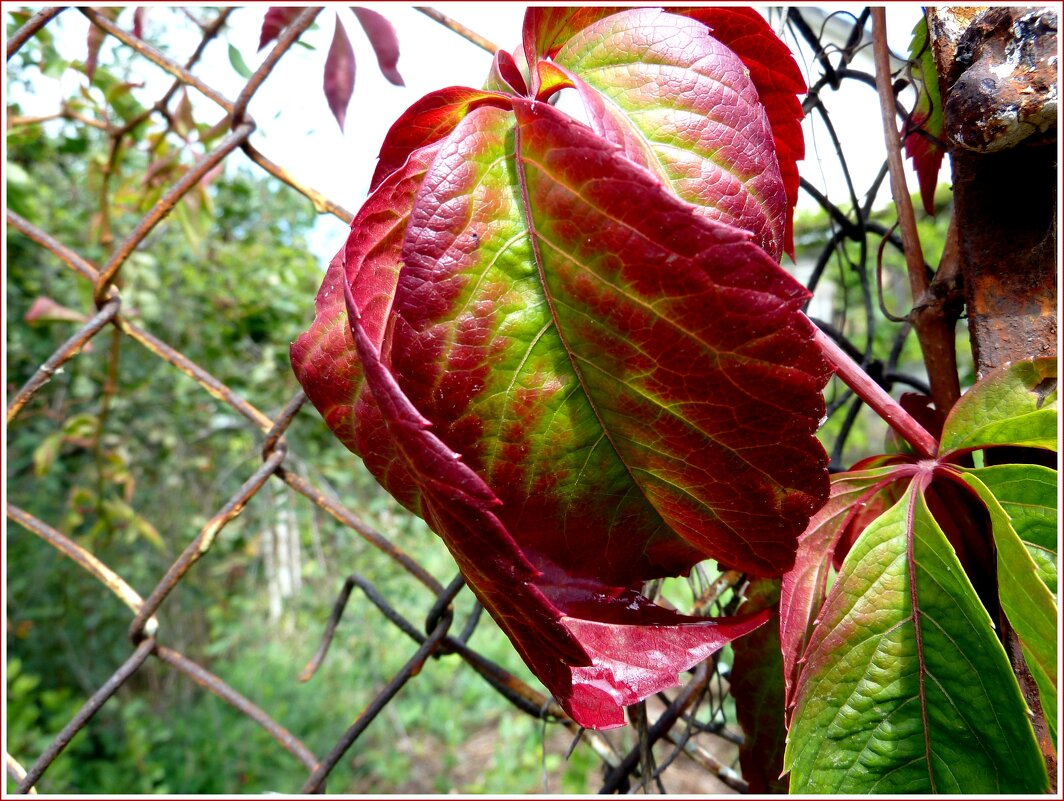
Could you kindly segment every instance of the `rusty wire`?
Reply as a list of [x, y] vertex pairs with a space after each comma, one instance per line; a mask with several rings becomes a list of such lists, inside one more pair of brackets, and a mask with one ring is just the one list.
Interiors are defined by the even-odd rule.
[[[258, 440], [261, 463], [204, 526], [143, 598], [111, 567], [42, 520], [9, 503], [6, 517], [77, 563], [123, 601], [133, 614], [129, 629], [131, 652], [28, 768], [23, 770], [16, 754], [5, 754], [8, 773], [18, 782], [18, 793], [32, 793], [67, 744], [150, 658], [183, 675], [258, 724], [309, 772], [302, 792], [323, 792], [326, 779], [348, 749], [430, 658], [455, 654], [513, 707], [537, 719], [563, 724], [598, 755], [608, 772], [602, 791], [614, 791], [640, 772], [640, 754], [659, 740], [677, 743], [677, 750], [726, 779], [737, 790], [745, 789], [741, 779], [698, 744], [673, 730], [705, 698], [716, 663], [704, 663], [678, 692], [674, 700], [645, 728], [648, 740], [625, 752], [600, 733], [581, 730], [553, 700], [467, 645], [483, 611], [477, 603], [458, 634], [452, 633], [454, 614], [451, 602], [464, 586], [460, 575], [445, 588], [418, 562], [356, 513], [296, 472], [284, 434], [306, 405], [306, 396], [299, 390], [275, 417], [266, 414], [171, 345], [123, 316], [120, 278], [124, 263], [145, 244], [146, 237], [210, 171], [239, 149], [261, 169], [311, 200], [318, 213], [329, 213], [349, 224], [352, 214], [322, 194], [295, 181], [284, 168], [267, 158], [249, 141], [257, 126], [246, 113], [247, 103], [321, 9], [307, 8], [284, 30], [260, 67], [254, 72], [233, 102], [192, 73], [205, 44], [223, 29], [229, 9], [199, 26], [203, 37], [185, 67], [91, 8], [78, 8], [94, 26], [172, 75], [175, 80], [165, 95], [142, 115], [167, 115], [166, 104], [181, 88], [193, 88], [227, 113], [231, 131], [172, 184], [99, 266], [9, 209], [7, 225], [44, 249], [90, 284], [98, 311], [49, 357], [7, 405], [7, 423], [13, 423], [62, 366], [82, 353], [86, 345], [105, 329], [129, 338], [194, 381], [205, 392], [241, 416]], [[338, 739], [329, 754], [319, 759], [301, 740], [211, 671], [168, 645], [156, 614], [195, 564], [207, 555], [219, 534], [272, 479], [279, 480], [386, 555], [400, 569], [432, 594], [423, 627], [403, 617], [369, 581], [355, 573], [346, 581], [327, 624], [321, 646], [300, 678], [306, 681], [322, 661], [352, 589], [358, 587], [382, 615], [417, 644], [411, 656]], [[55, 7], [38, 12], [8, 40], [8, 59], [64, 9]], [[697, 613], [707, 613], [742, 576], [728, 572], [715, 581], [696, 602]], [[495, 46], [432, 9], [417, 9], [490, 52]], [[105, 132], [112, 137], [124, 136], [129, 130], [106, 125]]]

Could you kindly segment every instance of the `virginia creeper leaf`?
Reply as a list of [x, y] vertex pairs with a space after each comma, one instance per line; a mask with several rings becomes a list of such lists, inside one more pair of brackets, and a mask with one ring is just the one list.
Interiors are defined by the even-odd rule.
[[[776, 157], [786, 197], [786, 215], [782, 248], [793, 257], [793, 210], [797, 200], [799, 181], [797, 162], [804, 157], [804, 139], [801, 128], [802, 108], [797, 96], [805, 93], [806, 87], [801, 73], [789, 50], [759, 13], [751, 8], [730, 7], [667, 7], [669, 14], [687, 16], [707, 26], [712, 36], [740, 59], [746, 68], [770, 123], [775, 146]], [[538, 59], [555, 59], [565, 43], [579, 32], [609, 16], [626, 9], [615, 7], [564, 8], [533, 8], [527, 11], [524, 24], [526, 56], [531, 64]]]
[[842, 474], [832, 479], [829, 499], [811, 519], [805, 532], [800, 536], [794, 566], [783, 576], [780, 599], [780, 636], [788, 715], [794, 703], [798, 674], [803, 663], [805, 651], [827, 593], [827, 583], [837, 547], [842, 539], [852, 532], [848, 539], [852, 542], [876, 518], [897, 500], [891, 485], [912, 475], [912, 468], [886, 467]]
[[477, 595], [539, 678], [581, 725], [605, 727], [623, 724], [622, 707], [676, 682], [678, 673], [764, 622], [769, 613], [717, 620], [685, 617], [656, 606], [638, 593], [643, 580], [685, 572], [707, 555], [755, 574], [778, 575], [791, 564], [797, 534], [827, 494], [826, 457], [815, 436], [829, 370], [799, 309], [808, 294], [759, 247], [752, 233], [702, 216], [620, 149], [542, 101], [519, 95], [527, 84], [509, 55], [496, 57], [490, 91], [447, 89], [419, 101], [394, 126], [383, 146], [372, 195], [356, 217], [348, 243], [332, 263], [318, 296], [316, 320], [292, 348], [293, 365], [310, 398], [345, 444], [361, 455], [377, 479], [442, 537]]
[[492, 104], [505, 108], [510, 108], [510, 101], [500, 93], [461, 87], [449, 87], [426, 95], [408, 108], [392, 126], [386, 137], [378, 158], [378, 164], [371, 181], [370, 192], [374, 191], [387, 176], [403, 165], [410, 153], [417, 149], [438, 141], [450, 133], [454, 128], [468, 113], [479, 105]]
[[518, 649], [572, 717], [588, 727], [607, 728], [625, 723], [621, 707], [678, 683], [678, 672], [690, 668], [731, 640], [756, 628], [766, 620], [768, 612], [720, 622], [680, 616], [658, 607], [635, 592], [591, 582], [583, 586], [568, 579], [560, 583], [546, 561], [535, 568], [521, 552], [494, 511], [502, 505], [491, 489], [430, 431], [431, 425], [414, 407], [384, 364], [364, 325], [349, 283], [341, 277], [347, 312], [365, 380], [399, 455], [421, 494], [423, 515], [447, 543], [479, 599], [493, 612]]
[[1058, 520], [1057, 498], [1059, 487], [1057, 471], [1040, 465], [1010, 464], [982, 468], [971, 471], [990, 491], [1007, 514], [1016, 533], [1024, 544], [1035, 564], [1040, 578], [1050, 592], [1056, 595], [1058, 584], [1058, 547], [1057, 542]]
[[[928, 214], [935, 214], [934, 197], [938, 175], [945, 152], [935, 141], [941, 140], [943, 125], [943, 110], [937, 68], [929, 39], [926, 17], [922, 15], [914, 28], [909, 50], [912, 76], [917, 88], [918, 96], [916, 104], [902, 130], [906, 154], [911, 159], [918, 178], [923, 205]], [[925, 137], [921, 132], [931, 135]]]
[[691, 17], [705, 24], [715, 38], [723, 43], [739, 57], [748, 70], [771, 126], [777, 159], [787, 199], [786, 223], [783, 246], [784, 251], [794, 258], [793, 215], [799, 191], [799, 175], [797, 162], [804, 158], [805, 150], [801, 121], [804, 115], [798, 96], [806, 93], [807, 89], [803, 76], [792, 54], [763, 17], [752, 8], [727, 6], [669, 7], [670, 12]]
[[337, 16], [335, 23], [334, 35], [325, 64], [323, 88], [329, 106], [342, 131], [343, 129], [348, 105], [353, 92], [355, 76], [355, 59], [353, 50], [343, 25]]
[[1057, 367], [1056, 358], [1042, 358], [1003, 366], [991, 371], [957, 402], [946, 421], [940, 443], [940, 453], [970, 450], [997, 445], [1014, 445], [1057, 450], [1057, 418], [1058, 414]]
[[397, 64], [399, 57], [399, 42], [393, 25], [382, 15], [372, 10], [357, 6], [352, 6], [352, 10], [363, 28], [375, 53], [381, 73], [388, 81], [397, 86], [405, 86], [404, 82], [397, 68]]
[[632, 9], [603, 18], [577, 32], [557, 52], [553, 61], [571, 74], [596, 132], [621, 147], [630, 159], [651, 169], [682, 198], [700, 208], [706, 216], [753, 232], [762, 248], [777, 260], [782, 252], [788, 208], [787, 196], [776, 156], [770, 123], [743, 62], [700, 22], [656, 9]]
[[528, 64], [535, 64], [541, 60], [552, 59], [563, 45], [580, 30], [606, 17], [628, 9], [621, 6], [565, 7], [541, 7], [531, 6], [526, 12], [523, 23], [523, 41], [525, 57]]
[[260, 34], [258, 49], [260, 51], [269, 43], [277, 38], [287, 25], [293, 21], [303, 9], [299, 7], [270, 7], [265, 14]]
[[506, 50], [498, 50], [495, 55], [492, 67], [485, 85], [486, 90], [501, 92], [508, 95], [519, 95], [523, 96], [528, 94], [527, 82], [524, 75], [512, 56]]
[[[1036, 565], [1013, 525], [1009, 515], [986, 484], [980, 479], [986, 469], [993, 472], [996, 468], [986, 468], [979, 470], [965, 470], [960, 477], [975, 490], [989, 511], [997, 556], [999, 597], [1003, 609], [1021, 644], [1025, 660], [1038, 688], [1042, 709], [1054, 741], [1057, 737], [1056, 721], [1057, 699], [1057, 608], [1052, 594], [1039, 577]], [[1040, 501], [1045, 509], [1046, 500]]]
[[61, 321], [70, 322], [85, 323], [88, 319], [84, 313], [62, 305], [50, 297], [46, 296], [37, 296], [22, 319], [27, 323], [36, 324]]
[[[87, 54], [84, 66], [85, 73], [91, 82], [95, 75], [100, 50], [107, 35], [103, 29], [94, 24], [90, 23], [87, 36]], [[113, 22], [117, 17], [121, 9], [103, 7], [95, 9]]]
[[[751, 793], [787, 793], [789, 780], [783, 775], [783, 761], [786, 739], [784, 716], [785, 704], [784, 678], [778, 615], [774, 615], [767, 624], [732, 644], [734, 658], [729, 684], [729, 692], [735, 702], [737, 719], [745, 736], [738, 752], [742, 773]], [[755, 579], [749, 585], [742, 608], [746, 612], [777, 607], [780, 596], [780, 581], [776, 579]]]
[[850, 552], [822, 610], [800, 675], [786, 756], [793, 792], [859, 793], [953, 793], [1047, 792], [1049, 779], [1017, 683], [987, 615], [944, 536], [925, 504], [922, 492], [930, 478], [926, 472], [913, 481], [899, 502], [866, 529]]

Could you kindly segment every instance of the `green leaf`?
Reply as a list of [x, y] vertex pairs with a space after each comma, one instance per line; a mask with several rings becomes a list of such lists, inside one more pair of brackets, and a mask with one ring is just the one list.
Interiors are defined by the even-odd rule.
[[[977, 492], [989, 511], [997, 554], [998, 590], [1001, 606], [1020, 641], [1025, 659], [1038, 688], [1042, 709], [1053, 738], [1056, 743], [1057, 675], [1057, 610], [1053, 596], [1038, 575], [1038, 568], [1014, 527], [1009, 514], [998, 501], [991, 489], [980, 480], [980, 475], [996, 468], [984, 468], [980, 470], [963, 471], [962, 479]], [[1042, 485], [1031, 487], [1031, 494], [1037, 493]], [[1036, 500], [1044, 508], [1048, 505], [1044, 498]], [[1055, 491], [1051, 490], [1044, 495], [1055, 496]], [[1006, 465], [1007, 469], [1024, 465]]]
[[54, 432], [43, 439], [34, 451], [33, 455], [34, 475], [39, 478], [43, 477], [49, 473], [57, 458], [64, 440], [63, 432]]
[[239, 50], [231, 43], [228, 46], [228, 56], [231, 65], [240, 76], [246, 79], [251, 78], [252, 72], [244, 60]]
[[1047, 773], [1016, 679], [991, 621], [920, 492], [929, 479], [914, 480], [899, 502], [868, 526], [846, 558], [807, 649], [786, 754], [792, 792], [877, 793], [1037, 793], [1048, 791]]
[[946, 421], [941, 439], [940, 452], [944, 454], [996, 445], [1024, 446], [1057, 450], [1057, 419], [1058, 411], [1057, 370], [1055, 358], [1043, 358], [1004, 366], [989, 373], [957, 402]]
[[1007, 514], [1016, 533], [1025, 546], [1036, 565], [1039, 576], [1051, 593], [1057, 595], [1058, 573], [1057, 535], [1058, 525], [1057, 496], [1059, 484], [1057, 471], [1040, 465], [1010, 464], [977, 469], [969, 472], [974, 475], [987, 487]]

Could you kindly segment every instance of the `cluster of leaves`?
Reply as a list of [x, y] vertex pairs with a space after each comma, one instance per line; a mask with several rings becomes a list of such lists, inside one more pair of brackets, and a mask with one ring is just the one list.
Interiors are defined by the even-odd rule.
[[[708, 556], [757, 575], [778, 576], [791, 565], [797, 536], [827, 493], [826, 456], [815, 437], [829, 368], [812, 341], [812, 327], [798, 309], [809, 294], [777, 265], [789, 241], [801, 139], [796, 91], [804, 88], [790, 54], [760, 16], [749, 9], [595, 9], [529, 9], [520, 51], [497, 53], [485, 89], [444, 89], [419, 100], [396, 122], [382, 147], [374, 188], [319, 291], [315, 326], [293, 346], [293, 362], [304, 387], [333, 429], [397, 498], [428, 521], [454, 555], [471, 586], [533, 670], [577, 721], [592, 728], [623, 725], [622, 707], [677, 682], [677, 674], [763, 622], [769, 613], [715, 620], [678, 616], [648, 601], [638, 590], [647, 579], [684, 572]], [[575, 90], [594, 128], [572, 121], [549, 102], [563, 89]]]
[[833, 478], [831, 496], [800, 539], [795, 567], [782, 580], [780, 625], [789, 730], [784, 768], [790, 772], [792, 789], [802, 792], [1044, 792], [1048, 786], [1045, 763], [1028, 716], [1024, 697], [1003, 644], [1017, 643], [1032, 677], [1051, 740], [1056, 741], [1057, 665], [1056, 470], [1038, 463], [1012, 463], [1016, 447], [1044, 449], [1047, 464], [1056, 460], [1058, 404], [1055, 359], [1019, 363], [992, 373], [962, 397], [945, 422], [937, 455], [931, 459], [905, 454], [872, 458]]

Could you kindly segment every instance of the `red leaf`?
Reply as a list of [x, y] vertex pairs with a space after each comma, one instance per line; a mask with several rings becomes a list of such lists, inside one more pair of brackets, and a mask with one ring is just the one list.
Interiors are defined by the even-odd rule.
[[771, 125], [778, 160], [787, 196], [787, 209], [784, 251], [794, 258], [793, 215], [799, 188], [798, 161], [804, 158], [804, 138], [801, 127], [803, 112], [797, 96], [806, 93], [807, 87], [791, 52], [759, 13], [750, 8], [728, 6], [718, 7], [670, 8], [670, 12], [691, 17], [708, 26], [714, 36], [736, 54], [748, 68]]
[[601, 19], [624, 10], [624, 6], [583, 7], [579, 8], [561, 7], [541, 7], [531, 6], [526, 12], [523, 24], [523, 39], [525, 56], [528, 64], [534, 64], [543, 59], [553, 58], [561, 47], [577, 32]]
[[622, 147], [629, 158], [655, 172], [662, 182], [708, 217], [749, 231], [772, 257], [778, 259], [783, 250], [789, 204], [778, 162], [768, 118], [741, 59], [710, 34], [704, 24], [656, 9], [631, 9], [604, 18], [575, 33], [556, 54], [551, 66], [564, 71], [578, 91], [594, 129], [607, 140]]
[[392, 126], [384, 140], [378, 159], [378, 164], [371, 180], [370, 191], [374, 191], [386, 177], [404, 164], [411, 152], [438, 141], [450, 133], [463, 118], [476, 107], [487, 104], [509, 108], [510, 100], [498, 93], [459, 87], [450, 87], [428, 94], [409, 107]]
[[23, 317], [25, 322], [30, 323], [56, 322], [58, 321], [84, 323], [89, 319], [85, 314], [60, 304], [50, 297], [44, 296], [38, 296]]
[[351, 327], [368, 386], [409, 472], [422, 492], [422, 513], [451, 549], [477, 597], [493, 614], [529, 664], [575, 721], [588, 728], [610, 728], [624, 724], [623, 707], [680, 682], [677, 676], [731, 641], [764, 624], [768, 612], [722, 621], [679, 616], [656, 605], [634, 591], [589, 581], [578, 584], [563, 573], [549, 572], [549, 562], [534, 567], [495, 514], [502, 503], [476, 473], [430, 431], [431, 425], [408, 400], [366, 333], [348, 282], [343, 285]]
[[491, 71], [484, 89], [523, 96], [528, 95], [528, 88], [524, 77], [511, 54], [504, 50], [498, 50], [494, 57]]
[[343, 25], [337, 16], [331, 47], [326, 60], [324, 74], [324, 92], [329, 106], [341, 129], [343, 130], [348, 104], [353, 93], [355, 76], [355, 59], [353, 50]]
[[144, 27], [145, 7], [136, 7], [134, 11], [133, 20], [133, 34], [138, 38], [143, 38]]
[[926, 212], [931, 215], [935, 215], [935, 204], [934, 199], [938, 176], [946, 152], [923, 133], [929, 122], [928, 114], [915, 109], [905, 124], [902, 131], [906, 156], [911, 160], [918, 179], [922, 203]]
[[299, 7], [270, 7], [266, 12], [261, 29], [258, 50], [261, 51], [267, 44], [276, 39], [284, 29], [303, 9]]
[[374, 426], [366, 420], [375, 407], [359, 410], [362, 386], [361, 369], [350, 328], [346, 325], [343, 282], [350, 283], [363, 316], [363, 325], [374, 345], [381, 347], [400, 266], [400, 253], [408, 217], [416, 193], [439, 147], [421, 148], [375, 190], [352, 221], [353, 234], [331, 262], [315, 301], [316, 316], [312, 325], [291, 347], [292, 365], [307, 394], [339, 439], [351, 450], [362, 455], [369, 468], [403, 504], [416, 510], [415, 499], [401, 488], [414, 486], [407, 475], [389, 478], [385, 475], [393, 462], [394, 449], [387, 437], [374, 441]]
[[[783, 776], [784, 752], [786, 743], [784, 681], [780, 642], [778, 614], [774, 614], [767, 624], [733, 644], [734, 659], [729, 681], [729, 691], [735, 702], [737, 719], [743, 730], [744, 739], [738, 751], [743, 778], [747, 781], [750, 793], [788, 793], [788, 780]], [[746, 599], [741, 607], [743, 611], [776, 610], [780, 595], [779, 579], [754, 579], [746, 590]]]
[[399, 57], [399, 43], [394, 27], [387, 19], [377, 12], [353, 5], [352, 9], [363, 28], [375, 52], [380, 70], [386, 79], [394, 85], [401, 86], [405, 85], [403, 80], [397, 69], [397, 64]]
[[[748, 70], [770, 123], [780, 172], [787, 200], [782, 242], [783, 250], [793, 257], [793, 214], [799, 187], [798, 161], [804, 157], [804, 139], [801, 128], [802, 108], [797, 96], [806, 92], [805, 82], [791, 52], [759, 13], [750, 8], [729, 6], [725, 7], [667, 7], [665, 11], [694, 19], [707, 26], [715, 38], [738, 56]], [[531, 64], [542, 58], [554, 58], [568, 41], [584, 29], [615, 13], [626, 11], [623, 7], [563, 8], [532, 7], [526, 14], [524, 24], [525, 55]]]
[[[100, 51], [107, 34], [103, 29], [90, 22], [87, 37], [87, 55], [84, 68], [86, 74], [91, 82], [94, 77]], [[112, 21], [116, 19], [121, 9], [104, 7], [95, 9]]]
[[[579, 723], [599, 728], [623, 724], [622, 707], [676, 682], [679, 673], [766, 620], [767, 609], [751, 617], [714, 621], [675, 615], [638, 594], [643, 580], [685, 572], [708, 556], [757, 574], [778, 575], [793, 561], [796, 537], [827, 494], [826, 456], [813, 435], [824, 409], [820, 392], [830, 373], [799, 308], [808, 294], [741, 229], [706, 219], [600, 136], [545, 103], [498, 92], [448, 88], [416, 103], [389, 132], [368, 201], [355, 217], [348, 243], [331, 265], [318, 296], [315, 324], [292, 347], [293, 365], [312, 402], [385, 487], [440, 534], [476, 594], [535, 673]], [[511, 67], [499, 60], [499, 81], [514, 91]]]

